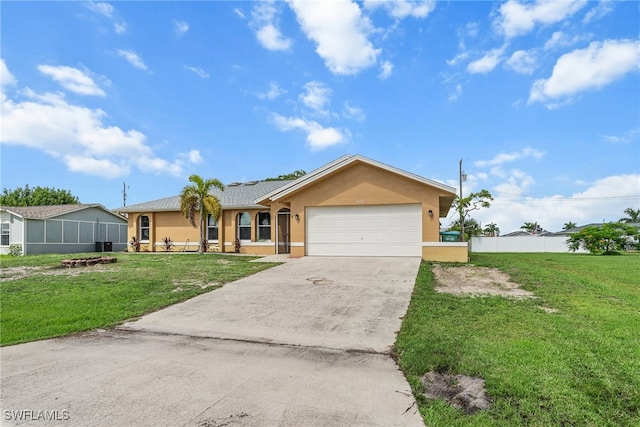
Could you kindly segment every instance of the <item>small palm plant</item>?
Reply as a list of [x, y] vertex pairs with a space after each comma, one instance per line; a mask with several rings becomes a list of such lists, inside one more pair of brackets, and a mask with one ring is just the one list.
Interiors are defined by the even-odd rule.
[[200, 231], [199, 248], [198, 252], [202, 254], [206, 248], [202, 241], [206, 242], [205, 235], [205, 221], [209, 213], [217, 222], [222, 214], [222, 207], [219, 199], [209, 193], [214, 187], [224, 191], [224, 185], [218, 179], [209, 179], [205, 180], [195, 173], [189, 177], [189, 181], [193, 183], [184, 187], [180, 195], [181, 210], [183, 214], [190, 222], [193, 227], [197, 227], [196, 219], [198, 222]]

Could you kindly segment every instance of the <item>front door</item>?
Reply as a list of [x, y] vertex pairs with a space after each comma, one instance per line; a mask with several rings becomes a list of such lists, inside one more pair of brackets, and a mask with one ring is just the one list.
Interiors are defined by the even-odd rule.
[[277, 254], [286, 254], [290, 253], [290, 211], [282, 211], [277, 213]]

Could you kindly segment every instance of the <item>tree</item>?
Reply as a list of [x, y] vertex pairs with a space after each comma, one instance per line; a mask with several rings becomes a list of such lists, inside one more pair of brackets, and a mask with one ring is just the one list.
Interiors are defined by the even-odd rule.
[[640, 229], [620, 222], [616, 223], [611, 222], [600, 226], [592, 226], [586, 227], [580, 231], [571, 235], [567, 240], [567, 245], [571, 251], [575, 251], [581, 247], [593, 254], [601, 253], [605, 255], [615, 253], [616, 251], [623, 250], [630, 246], [634, 246], [640, 250]]
[[573, 221], [571, 221], [564, 223], [562, 230], [567, 230], [572, 229], [577, 227], [577, 224], [572, 222]]
[[218, 179], [210, 179], [204, 180], [198, 174], [194, 174], [189, 177], [189, 181], [194, 184], [185, 186], [180, 194], [180, 199], [181, 211], [195, 229], [196, 225], [196, 218], [199, 214], [200, 243], [198, 251], [201, 255], [204, 251], [205, 241], [205, 221], [208, 214], [211, 214], [217, 222], [222, 214], [222, 207], [219, 199], [209, 193], [214, 188], [218, 188], [224, 192], [224, 185]]
[[[468, 241], [471, 237], [478, 236], [482, 235], [482, 230], [479, 223], [475, 219], [471, 218], [467, 218], [464, 223], [464, 241]], [[461, 231], [460, 223], [459, 219], [452, 222], [447, 231]]]
[[500, 232], [500, 230], [496, 223], [488, 223], [483, 230], [484, 234], [487, 236], [491, 237], [495, 237], [499, 236]]
[[520, 228], [533, 234], [539, 234], [545, 231], [538, 223], [539, 222], [525, 222], [523, 226], [520, 227]]
[[[490, 207], [490, 201], [493, 201], [493, 197], [489, 191], [484, 189], [479, 192], [469, 194], [469, 196], [462, 198], [456, 194], [452, 206], [458, 214], [458, 225], [461, 221], [465, 228], [466, 226], [468, 214], [472, 211]], [[460, 237], [461, 241], [465, 241], [465, 236], [469, 234], [465, 231]]]
[[630, 207], [624, 210], [624, 213], [628, 215], [628, 216], [620, 219], [619, 222], [624, 223], [640, 223], [640, 209], [634, 209]]
[[68, 190], [37, 186], [31, 190], [28, 184], [24, 188], [20, 187], [13, 190], [3, 189], [3, 193], [0, 196], [0, 205], [7, 206], [31, 206], [54, 205], [75, 204], [79, 204], [79, 199], [71, 194]]
[[293, 172], [288, 174], [282, 175], [277, 176], [279, 177], [273, 178], [274, 177], [265, 179], [265, 181], [277, 181], [290, 180], [294, 180], [307, 174], [304, 170], [297, 170]]

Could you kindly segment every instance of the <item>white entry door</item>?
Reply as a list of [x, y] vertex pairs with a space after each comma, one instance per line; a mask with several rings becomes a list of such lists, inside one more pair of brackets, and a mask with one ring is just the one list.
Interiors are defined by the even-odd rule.
[[420, 204], [401, 205], [343, 206], [321, 207], [309, 207], [306, 211], [306, 234], [307, 238], [306, 249], [307, 255], [332, 256], [421, 256], [422, 226], [422, 213]]

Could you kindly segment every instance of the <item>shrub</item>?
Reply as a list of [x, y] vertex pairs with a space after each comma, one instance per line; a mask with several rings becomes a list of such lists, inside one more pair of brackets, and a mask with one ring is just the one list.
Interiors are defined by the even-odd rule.
[[9, 246], [9, 250], [8, 254], [11, 256], [20, 256], [23, 254], [22, 245], [18, 244], [12, 244]]
[[162, 239], [163, 246], [162, 244], [162, 246], [165, 251], [169, 252], [174, 245], [173, 242], [170, 237], [166, 237]]
[[600, 253], [605, 254], [612, 254], [618, 251], [639, 246], [638, 241], [640, 235], [640, 231], [635, 227], [621, 223], [608, 223], [601, 226], [592, 226], [586, 227], [580, 231], [571, 235], [567, 240], [567, 245], [571, 251], [575, 251], [581, 247], [591, 253], [595, 254]]

